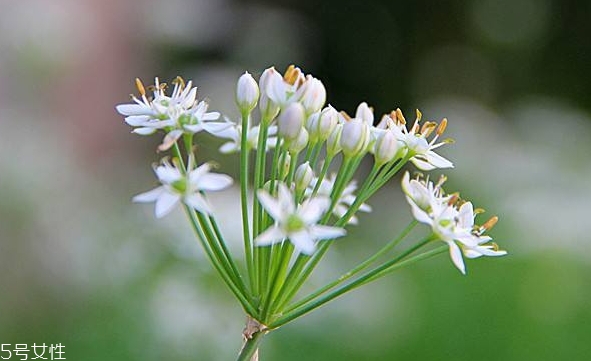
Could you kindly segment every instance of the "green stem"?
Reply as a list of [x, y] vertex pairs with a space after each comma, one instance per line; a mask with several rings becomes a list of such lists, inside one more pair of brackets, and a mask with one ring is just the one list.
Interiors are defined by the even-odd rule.
[[251, 361], [255, 353], [256, 353], [264, 335], [264, 332], [258, 332], [253, 334], [251, 338], [246, 338], [241, 350], [236, 361]]
[[384, 275], [402, 267], [436, 255], [444, 252], [448, 246], [443, 246], [407, 259], [403, 260], [406, 256], [411, 254], [431, 241], [431, 236], [416, 245], [400, 256], [370, 271], [351, 282], [338, 288], [332, 292], [320, 298], [313, 302], [296, 309], [271, 323], [268, 328], [272, 329], [277, 328], [297, 318], [306, 314], [345, 293], [374, 280]]
[[392, 240], [370, 257], [360, 264], [346, 273], [344, 274], [334, 281], [324, 286], [303, 299], [290, 306], [285, 312], [289, 312], [307, 303], [323, 294], [366, 269], [378, 259], [398, 245], [410, 232], [418, 223], [416, 220], [413, 220], [401, 233], [398, 237]]
[[242, 112], [241, 135], [240, 168], [240, 181], [242, 222], [243, 232], [243, 240], [245, 251], [245, 255], [250, 284], [254, 294], [257, 295], [258, 286], [257, 281], [255, 276], [256, 272], [252, 254], [252, 245], [249, 227], [248, 200], [248, 159], [249, 151], [248, 147], [247, 134], [249, 126], [249, 121], [250, 113], [246, 112]]

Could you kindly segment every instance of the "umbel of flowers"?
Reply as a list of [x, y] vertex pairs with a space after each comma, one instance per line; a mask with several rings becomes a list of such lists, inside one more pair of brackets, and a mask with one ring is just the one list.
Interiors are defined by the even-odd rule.
[[[247, 72], [238, 78], [235, 97], [241, 118], [235, 122], [217, 112], [209, 112], [207, 102], [197, 99], [197, 87], [179, 77], [172, 81], [172, 91], [156, 77], [153, 85], [146, 87], [136, 78], [137, 95], [132, 95], [132, 102], [115, 107], [136, 134], [144, 136], [158, 134], [163, 137], [158, 152], [170, 152], [154, 169], [160, 185], [133, 198], [135, 202], [155, 202], [155, 217], [164, 217], [177, 205], [182, 205], [201, 245], [221, 279], [240, 303], [248, 319], [238, 360], [249, 360], [258, 357], [258, 345], [265, 334], [319, 307], [345, 293], [402, 267], [447, 251], [455, 267], [462, 273], [466, 272], [464, 258], [505, 255], [486, 233], [498, 221], [496, 216], [481, 224], [476, 224], [476, 214], [483, 212], [455, 193], [447, 194], [443, 189], [444, 177], [435, 183], [420, 176], [412, 178], [407, 170], [402, 177], [402, 188], [415, 219], [398, 234], [383, 242], [383, 246], [340, 277], [308, 294], [299, 292], [332, 244], [347, 234], [347, 227], [358, 223], [357, 212], [371, 212], [367, 200], [409, 163], [422, 171], [453, 167], [453, 163], [435, 152], [450, 141], [442, 138], [448, 121], [422, 121], [422, 114], [417, 109], [415, 120], [409, 123], [398, 108], [376, 120], [372, 107], [361, 102], [352, 116], [326, 104], [326, 90], [321, 81], [291, 65], [282, 75], [272, 67], [263, 72], [258, 82]], [[228, 175], [212, 172], [213, 164], [195, 154], [195, 146], [201, 131], [225, 140], [219, 151], [226, 153], [240, 153], [240, 207], [242, 215], [243, 254], [232, 254], [217, 223], [215, 209], [208, 201], [208, 192], [221, 191], [235, 183]], [[428, 231], [423, 239], [416, 240], [406, 249], [398, 248], [418, 223], [426, 224]], [[360, 163], [366, 157], [373, 159], [373, 168], [361, 179], [355, 179]], [[259, 119], [253, 119], [253, 112], [258, 105]]]

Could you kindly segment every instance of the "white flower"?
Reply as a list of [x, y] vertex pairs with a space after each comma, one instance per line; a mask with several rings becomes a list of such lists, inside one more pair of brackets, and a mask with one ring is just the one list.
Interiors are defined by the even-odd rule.
[[256, 237], [254, 241], [257, 246], [265, 246], [280, 242], [288, 238], [298, 252], [310, 255], [315, 251], [317, 240], [332, 239], [343, 236], [347, 233], [343, 228], [334, 227], [316, 224], [330, 206], [330, 199], [322, 196], [310, 198], [306, 200], [300, 205], [296, 205], [293, 193], [281, 182], [278, 189], [278, 198], [274, 198], [266, 191], [261, 189], [256, 193], [259, 201], [265, 209], [271, 216], [275, 220], [275, 224]]
[[192, 86], [192, 81], [186, 83], [179, 77], [174, 81], [175, 85], [172, 93], [169, 97], [165, 92], [166, 84], [160, 84], [159, 79], [155, 77], [155, 84], [153, 88], [153, 95], [151, 99], [147, 97], [143, 84], [136, 78], [136, 84], [142, 98], [132, 97], [134, 102], [130, 104], [121, 104], [116, 106], [117, 111], [121, 114], [126, 116], [125, 122], [135, 128], [132, 132], [142, 135], [150, 135], [161, 129], [167, 133], [158, 149], [162, 151], [171, 147], [183, 133], [193, 134], [203, 130], [210, 132], [221, 130], [226, 124], [222, 122], [215, 122], [221, 115], [217, 112], [207, 112], [208, 104], [204, 101], [197, 102], [197, 88]]
[[[406, 126], [406, 121], [399, 108], [391, 117], [383, 118], [378, 126], [380, 132], [386, 123], [387, 130], [394, 132], [396, 138], [406, 146], [407, 150], [412, 156], [409, 160], [418, 168], [426, 171], [438, 168], [453, 168], [453, 163], [433, 151], [435, 149], [449, 142], [448, 140], [437, 143], [438, 137], [442, 135], [445, 130], [448, 121], [444, 118], [439, 125], [433, 122], [427, 122], [421, 127], [419, 124], [422, 114], [417, 109], [417, 117], [409, 131]], [[435, 134], [429, 142], [427, 139], [435, 129]]]
[[462, 254], [469, 258], [474, 258], [482, 256], [499, 256], [506, 255], [505, 251], [497, 250], [495, 245], [489, 242], [493, 239], [481, 234], [493, 225], [485, 226], [475, 229], [474, 222], [475, 214], [471, 202], [464, 202], [458, 207], [456, 201], [458, 197], [444, 196], [439, 182], [436, 186], [432, 182], [415, 180], [409, 181], [407, 172], [403, 178], [403, 188], [415, 218], [420, 222], [431, 226], [433, 235], [448, 245], [451, 261], [465, 275], [465, 267]]
[[[356, 181], [354, 179], [346, 186], [336, 203], [332, 211], [333, 215], [340, 219], [342, 217], [347, 213], [350, 207], [356, 201], [356, 196], [354, 193], [357, 187]], [[323, 179], [318, 187], [317, 194], [326, 197], [330, 197], [336, 180], [336, 174], [332, 174]], [[307, 195], [311, 195], [318, 182], [318, 178], [314, 178], [310, 184], [306, 192]], [[371, 212], [372, 208], [368, 205], [362, 202], [358, 210], [364, 212]], [[354, 215], [348, 220], [348, 224], [358, 224], [358, 218]]]
[[162, 164], [155, 168], [155, 172], [162, 185], [147, 192], [132, 197], [134, 202], [155, 202], [155, 214], [158, 219], [168, 214], [174, 207], [180, 201], [199, 212], [207, 214], [211, 214], [211, 208], [204, 196], [201, 192], [208, 191], [217, 191], [226, 188], [232, 184], [232, 178], [227, 175], [215, 173], [210, 173], [211, 166], [208, 162], [184, 174], [176, 167], [167, 162], [163, 162]]
[[264, 74], [265, 75], [260, 81], [261, 90], [271, 101], [282, 109], [291, 103], [299, 101], [301, 97], [301, 92], [298, 94], [298, 90], [306, 80], [304, 75], [299, 68], [292, 65], [290, 65], [283, 76], [278, 72], [271, 68], [272, 70]]
[[[238, 152], [241, 150], [241, 142], [242, 128], [241, 124], [237, 124], [226, 120], [229, 126], [217, 132], [211, 132], [211, 134], [219, 138], [230, 139], [230, 141], [223, 144], [219, 149], [220, 152], [226, 154]], [[257, 149], [258, 143], [258, 138], [260, 130], [260, 126], [257, 125], [248, 129], [247, 134], [247, 144], [249, 149]], [[268, 126], [267, 133], [266, 151], [275, 147], [277, 143], [277, 126]]]

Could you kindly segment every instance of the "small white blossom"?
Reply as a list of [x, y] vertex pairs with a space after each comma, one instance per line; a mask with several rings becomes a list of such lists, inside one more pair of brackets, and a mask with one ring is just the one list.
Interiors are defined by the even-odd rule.
[[185, 133], [194, 134], [203, 130], [210, 132], [218, 131], [228, 125], [223, 122], [215, 122], [221, 115], [217, 112], [207, 112], [208, 104], [204, 101], [197, 101], [197, 88], [192, 86], [192, 82], [185, 83], [181, 78], [176, 78], [173, 93], [169, 97], [165, 92], [166, 84], [160, 84], [156, 77], [152, 99], [148, 98], [142, 83], [139, 79], [135, 81], [142, 98], [132, 97], [134, 103], [117, 105], [116, 108], [119, 113], [125, 116], [125, 122], [135, 128], [132, 132], [142, 135], [149, 135], [154, 133], [158, 130], [164, 130], [166, 134], [162, 143], [158, 149], [162, 151], [168, 149]]
[[500, 256], [505, 255], [506, 251], [496, 250], [496, 245], [489, 242], [493, 239], [481, 234], [493, 225], [475, 228], [474, 223], [475, 214], [471, 202], [465, 202], [458, 206], [453, 197], [444, 195], [441, 186], [441, 182], [436, 185], [429, 181], [409, 180], [408, 171], [403, 178], [403, 188], [415, 218], [420, 222], [430, 226], [434, 235], [449, 246], [450, 257], [455, 266], [464, 274], [466, 273], [462, 254], [469, 258], [474, 258], [482, 256]]
[[[356, 199], [356, 195], [354, 193], [357, 188], [356, 180], [353, 180], [346, 186], [336, 203], [332, 211], [333, 215], [339, 218], [343, 217], [347, 212]], [[336, 174], [332, 174], [323, 179], [318, 187], [317, 194], [323, 196], [330, 197], [335, 184], [336, 178]], [[318, 182], [318, 178], [314, 178], [311, 182], [305, 194], [311, 195]], [[358, 210], [364, 212], [372, 212], [372, 207], [364, 203], [363, 203], [359, 206]], [[348, 224], [358, 224], [358, 218], [353, 214], [348, 221]]]
[[217, 191], [226, 188], [232, 184], [232, 178], [224, 174], [210, 173], [211, 166], [208, 162], [184, 174], [176, 167], [167, 162], [163, 162], [162, 164], [155, 168], [155, 172], [162, 185], [147, 192], [136, 195], [133, 199], [134, 202], [155, 202], [155, 214], [158, 219], [168, 214], [180, 201], [199, 212], [207, 214], [211, 214], [211, 208], [202, 192], [207, 191]]
[[[438, 138], [442, 135], [445, 130], [448, 121], [444, 118], [439, 125], [433, 122], [427, 122], [421, 127], [419, 123], [422, 115], [417, 109], [417, 118], [409, 131], [406, 126], [406, 121], [399, 108], [389, 117], [385, 117], [378, 126], [382, 132], [386, 123], [386, 131], [392, 131], [397, 139], [404, 144], [412, 156], [410, 160], [415, 166], [421, 170], [429, 171], [438, 168], [453, 168], [453, 163], [447, 159], [436, 153], [433, 150], [449, 142], [445, 141], [437, 142]], [[428, 138], [435, 130], [435, 135], [428, 142]]]
[[[228, 122], [229, 126], [219, 131], [210, 133], [217, 137], [231, 140], [223, 144], [219, 149], [220, 152], [226, 154], [239, 152], [241, 148], [242, 125], [234, 123], [228, 120], [225, 120]], [[249, 128], [247, 132], [247, 141], [248, 149], [257, 149], [258, 143], [258, 138], [260, 130], [260, 126], [258, 125]], [[275, 147], [277, 143], [277, 126], [273, 125], [268, 127], [267, 132], [267, 139], [265, 152]]]
[[316, 241], [337, 238], [345, 235], [346, 231], [342, 228], [321, 225], [317, 223], [330, 206], [330, 198], [320, 196], [307, 199], [301, 204], [296, 205], [293, 193], [281, 182], [278, 189], [278, 197], [274, 198], [266, 190], [259, 190], [257, 194], [258, 200], [275, 221], [275, 224], [256, 237], [254, 241], [257, 246], [265, 246], [280, 242], [288, 238], [297, 251], [305, 254], [310, 255], [316, 250]]

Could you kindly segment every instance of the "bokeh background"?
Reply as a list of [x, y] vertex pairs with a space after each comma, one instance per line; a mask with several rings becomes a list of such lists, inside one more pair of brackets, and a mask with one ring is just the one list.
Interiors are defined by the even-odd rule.
[[[419, 107], [429, 119], [449, 118], [448, 134], [457, 141], [442, 152], [457, 165], [449, 174], [448, 189], [455, 189], [502, 220], [491, 234], [511, 255], [503, 258], [468, 261], [468, 276], [461, 276], [445, 256], [412, 266], [343, 298], [267, 337], [261, 351], [261, 360], [583, 360], [591, 357], [591, 268], [589, 225], [591, 193], [591, 58], [591, 2], [545, 0], [403, 1], [304, 0], [294, 1], [173, 0], [120, 1], [88, 0], [0, 0], [0, 30], [0, 344], [63, 343], [68, 360], [232, 360], [238, 350], [245, 316], [209, 267], [180, 211], [156, 222], [149, 206], [131, 205], [130, 197], [155, 185], [150, 165], [159, 158], [154, 149], [159, 139], [134, 136], [113, 107], [129, 99], [135, 77], [170, 79], [177, 75], [194, 80], [213, 108], [234, 117], [233, 93], [236, 79], [245, 69], [256, 75], [271, 64], [282, 70], [291, 62], [324, 81], [331, 105], [353, 113], [358, 102], [368, 101], [379, 115], [399, 107], [410, 114]], [[351, 230], [352, 237], [337, 242], [313, 282], [338, 274], [411, 219], [396, 181], [370, 202], [375, 212], [361, 216], [361, 225]], [[239, 236], [232, 233], [236, 218], [232, 208], [236, 190], [217, 196], [215, 203], [238, 250]], [[203, 153], [219, 161], [224, 172], [235, 172], [236, 159], [216, 154], [218, 142], [206, 138]]]

